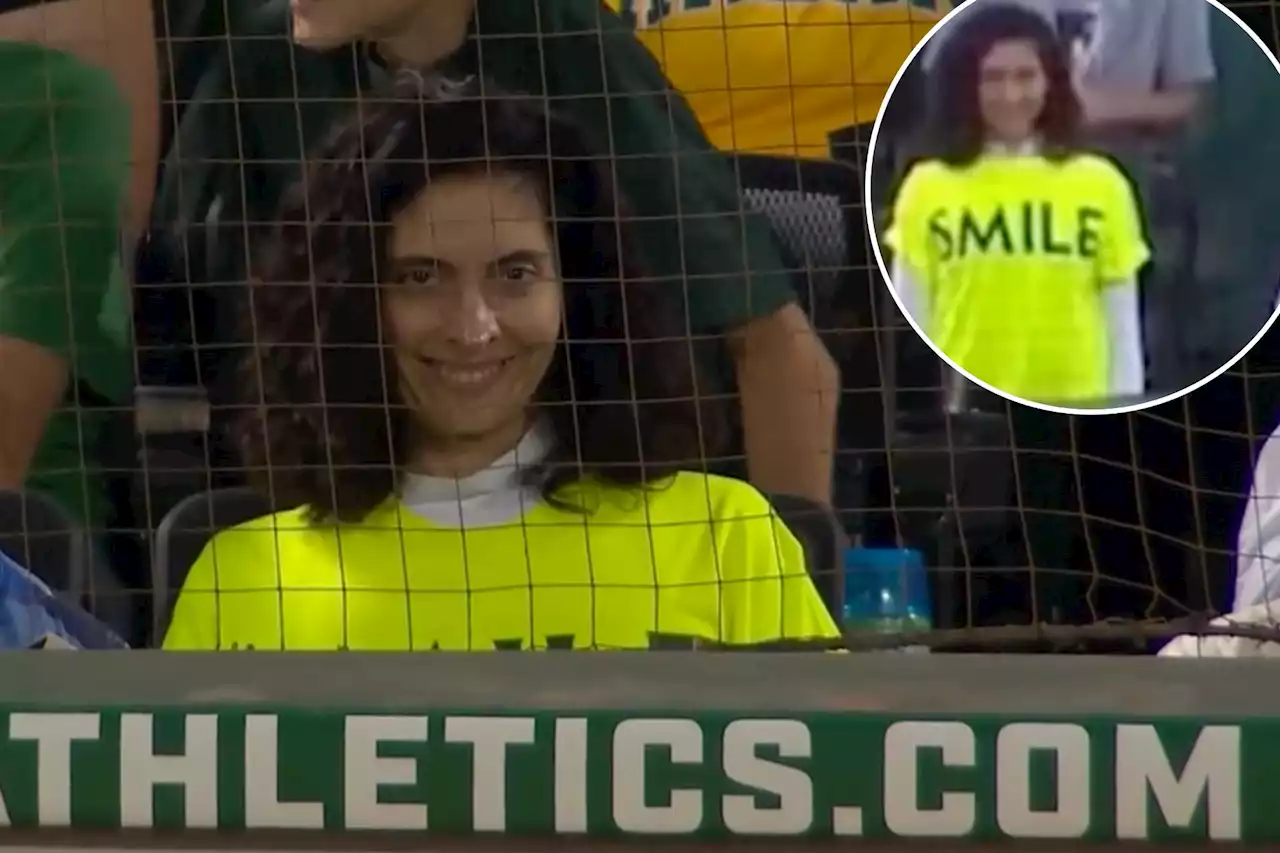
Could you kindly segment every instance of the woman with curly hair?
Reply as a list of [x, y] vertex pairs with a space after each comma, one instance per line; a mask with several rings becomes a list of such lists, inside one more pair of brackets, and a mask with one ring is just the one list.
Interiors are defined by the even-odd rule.
[[254, 394], [241, 435], [248, 468], [283, 511], [217, 534], [190, 571], [164, 643], [168, 649], [388, 649], [641, 648], [675, 638], [733, 644], [827, 637], [836, 631], [807, 574], [801, 546], [751, 485], [696, 470], [715, 449], [722, 424], [695, 403], [696, 379], [683, 318], [682, 291], [670, 282], [647, 280], [616, 205], [604, 158], [594, 156], [574, 129], [527, 100], [499, 95], [476, 80], [424, 90], [422, 79], [409, 76], [387, 102], [367, 102], [314, 153], [304, 180], [287, 196], [256, 272], [250, 326], [257, 348], [245, 361], [245, 384]]
[[1085, 151], [1076, 138], [1081, 114], [1067, 57], [1050, 25], [1040, 14], [1010, 4], [984, 2], [958, 18], [932, 69], [928, 157], [910, 168], [899, 191], [885, 243], [893, 252], [892, 285], [903, 308], [926, 338], [969, 377], [1022, 401], [1084, 409], [1145, 392], [1145, 370], [1139, 310], [1138, 274], [1150, 257], [1130, 180], [1111, 161]]

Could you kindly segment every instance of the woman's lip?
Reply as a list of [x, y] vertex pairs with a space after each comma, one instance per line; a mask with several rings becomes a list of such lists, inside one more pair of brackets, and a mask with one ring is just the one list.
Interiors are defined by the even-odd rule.
[[423, 359], [424, 366], [436, 380], [446, 385], [461, 388], [478, 388], [495, 379], [512, 360], [510, 357], [502, 360], [471, 363], [450, 362], [439, 360]]
[[435, 358], [428, 356], [424, 356], [419, 359], [425, 364], [435, 367], [443, 367], [453, 369], [470, 369], [475, 370], [503, 366], [510, 362], [513, 357], [507, 357], [470, 362]]

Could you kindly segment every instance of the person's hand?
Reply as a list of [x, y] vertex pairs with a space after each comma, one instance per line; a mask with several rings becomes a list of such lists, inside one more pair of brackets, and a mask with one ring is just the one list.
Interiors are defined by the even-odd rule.
[[1125, 123], [1139, 118], [1132, 113], [1131, 100], [1114, 90], [1097, 86], [1077, 80], [1076, 93], [1081, 109], [1082, 122], [1088, 126]]
[[1090, 62], [1090, 53], [1087, 45], [1082, 39], [1072, 42], [1070, 60], [1073, 87], [1080, 105], [1082, 122], [1087, 125], [1092, 125], [1116, 120], [1114, 98], [1107, 91], [1086, 80], [1086, 71]]

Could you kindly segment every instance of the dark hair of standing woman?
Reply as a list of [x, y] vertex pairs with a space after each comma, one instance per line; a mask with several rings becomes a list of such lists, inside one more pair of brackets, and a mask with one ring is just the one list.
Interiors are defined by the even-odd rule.
[[1044, 106], [1037, 124], [1044, 156], [1059, 160], [1075, 152], [1082, 111], [1073, 84], [1069, 58], [1052, 26], [1039, 14], [1020, 7], [981, 0], [981, 7], [967, 11], [951, 24], [958, 30], [944, 42], [929, 74], [927, 133], [925, 137], [926, 156], [957, 166], [968, 165], [982, 154], [986, 141], [986, 128], [978, 101], [983, 61], [995, 45], [1008, 41], [1026, 41], [1034, 44], [1046, 77], [1047, 85]]
[[548, 422], [551, 448], [545, 463], [528, 474], [548, 499], [563, 485], [593, 475], [612, 484], [641, 487], [680, 469], [701, 469], [723, 435], [720, 422], [699, 410], [680, 282], [652, 281], [631, 239], [604, 157], [589, 149], [581, 134], [531, 98], [508, 96], [477, 80], [444, 84], [409, 74], [386, 100], [363, 101], [348, 120], [310, 155], [304, 179], [287, 194], [263, 254], [257, 258], [245, 333], [255, 344], [243, 363], [243, 384], [251, 399], [238, 433], [249, 473], [279, 507], [306, 506], [313, 521], [362, 519], [395, 491], [413, 427], [412, 413], [400, 402], [394, 364], [382, 328], [377, 282], [387, 282], [392, 218], [438, 178], [471, 173], [504, 172], [532, 180], [542, 190], [563, 285], [564, 312], [561, 339], [535, 398]]

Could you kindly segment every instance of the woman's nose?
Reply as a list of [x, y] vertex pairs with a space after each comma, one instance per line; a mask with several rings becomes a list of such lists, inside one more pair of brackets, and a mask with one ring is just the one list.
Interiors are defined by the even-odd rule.
[[486, 344], [498, 337], [500, 333], [497, 315], [487, 301], [482, 288], [478, 286], [464, 286], [453, 303], [452, 316], [449, 321], [452, 335], [457, 341], [470, 346]]
[[1001, 86], [1000, 97], [1005, 103], [1014, 104], [1023, 100], [1024, 88], [1017, 81], [1007, 81]]

